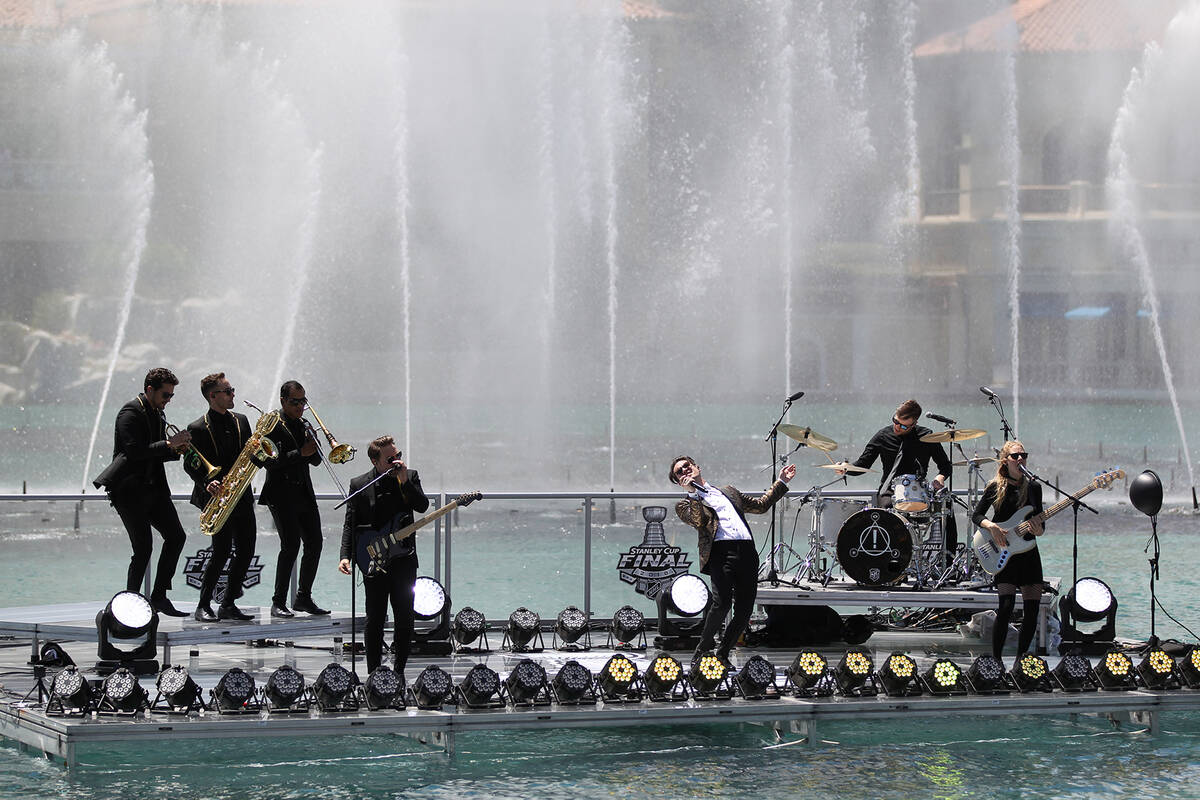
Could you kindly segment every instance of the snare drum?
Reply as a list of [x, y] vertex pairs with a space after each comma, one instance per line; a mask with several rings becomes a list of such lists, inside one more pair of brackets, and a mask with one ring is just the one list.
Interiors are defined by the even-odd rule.
[[839, 532], [837, 546], [838, 556], [843, 572], [858, 583], [870, 586], [881, 586], [896, 583], [903, 577], [912, 557], [912, 535], [907, 523], [899, 516], [885, 509], [869, 508], [850, 516]]
[[923, 481], [913, 474], [905, 474], [896, 477], [892, 487], [893, 507], [897, 510], [909, 513], [925, 511], [929, 505], [928, 493]]

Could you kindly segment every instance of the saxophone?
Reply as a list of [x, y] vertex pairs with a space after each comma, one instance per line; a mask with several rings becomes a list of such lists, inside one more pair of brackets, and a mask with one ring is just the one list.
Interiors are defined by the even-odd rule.
[[279, 454], [277, 445], [267, 436], [280, 421], [279, 411], [263, 412], [260, 416], [250, 437], [227, 474], [222, 480], [220, 490], [209, 499], [202, 512], [200, 520], [200, 532], [211, 537], [222, 529], [259, 467], [259, 463], [277, 458]]

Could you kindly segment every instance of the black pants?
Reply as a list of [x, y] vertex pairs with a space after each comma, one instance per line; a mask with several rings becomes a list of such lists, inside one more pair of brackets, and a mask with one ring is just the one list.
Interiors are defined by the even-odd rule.
[[183, 549], [186, 537], [177, 512], [168, 492], [164, 491], [141, 497], [109, 497], [126, 529], [132, 546], [132, 554], [127, 574], [126, 590], [140, 593], [146, 570], [152, 555], [152, 526], [162, 536], [163, 542], [151, 595], [162, 596], [170, 588], [180, 555]]
[[298, 596], [309, 597], [317, 573], [323, 542], [319, 511], [314, 501], [310, 504], [268, 504], [269, 508], [280, 538], [280, 546], [274, 586], [273, 604], [286, 607], [291, 574], [302, 543], [304, 548], [298, 576]]
[[228, 574], [228, 582], [221, 604], [231, 604], [243, 594], [243, 582], [255, 552], [256, 544], [256, 524], [251, 496], [247, 493], [243, 496], [225, 524], [212, 538], [212, 554], [203, 574], [199, 605], [207, 605], [212, 601], [223, 567], [233, 552]]
[[718, 630], [732, 607], [734, 612], [722, 638], [719, 649], [726, 652], [732, 649], [747, 626], [752, 612], [757, 590], [759, 560], [753, 540], [723, 540], [714, 542], [704, 571], [710, 576], [714, 598], [706, 614], [700, 647], [707, 649], [713, 645]]
[[394, 639], [393, 644], [393, 667], [402, 673], [409, 657], [414, 628], [414, 586], [417, 575], [418, 560], [414, 555], [390, 560], [385, 573], [371, 577], [364, 577], [363, 584], [366, 597], [365, 647], [368, 674], [381, 665], [384, 632], [389, 602], [393, 613]]

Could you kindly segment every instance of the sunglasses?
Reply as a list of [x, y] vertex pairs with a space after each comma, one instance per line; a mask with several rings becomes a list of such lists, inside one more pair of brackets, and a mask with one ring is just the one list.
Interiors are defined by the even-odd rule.
[[287, 403], [293, 406], [307, 406], [307, 398], [288, 398]]
[[1029, 453], [1025, 452], [1016, 452], [1012, 453], [1008, 453], [1008, 457], [1015, 460], [1023, 459], [1028, 460]]
[[235, 387], [230, 387], [226, 389], [215, 389], [213, 393], [221, 393], [229, 395], [233, 395], [235, 392]]
[[906, 431], [911, 429], [914, 426], [901, 423], [896, 417], [892, 417], [892, 423], [897, 426], [902, 430]]

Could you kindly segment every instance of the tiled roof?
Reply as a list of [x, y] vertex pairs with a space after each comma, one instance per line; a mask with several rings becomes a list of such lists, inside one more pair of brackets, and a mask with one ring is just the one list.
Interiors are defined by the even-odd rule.
[[914, 52], [917, 57], [972, 53], [1000, 52], [1011, 48], [1012, 26], [1015, 21], [1021, 52], [1040, 53], [1090, 52], [1140, 50], [1146, 43], [1161, 37], [1171, 19], [1183, 7], [1183, 0], [1016, 0], [1009, 7], [959, 30], [947, 32], [919, 45]]

